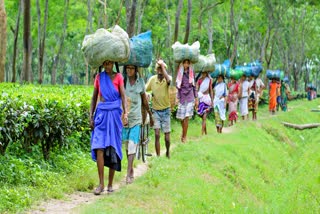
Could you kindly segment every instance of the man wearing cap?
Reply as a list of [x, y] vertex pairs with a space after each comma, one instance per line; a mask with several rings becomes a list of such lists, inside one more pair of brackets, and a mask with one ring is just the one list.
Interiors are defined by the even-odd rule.
[[169, 88], [172, 78], [167, 72], [167, 66], [162, 59], [157, 61], [155, 69], [157, 74], [151, 77], [148, 81], [146, 85], [146, 91], [152, 91], [152, 110], [154, 122], [154, 126], [153, 127], [155, 131], [155, 147], [157, 156], [160, 156], [160, 128], [164, 132], [165, 136], [166, 157], [170, 158], [170, 134], [171, 130], [170, 123], [170, 113], [171, 115], [170, 106]]

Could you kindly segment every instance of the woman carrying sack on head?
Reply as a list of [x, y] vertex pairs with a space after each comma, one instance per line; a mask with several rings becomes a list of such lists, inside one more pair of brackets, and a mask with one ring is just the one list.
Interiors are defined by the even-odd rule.
[[201, 76], [197, 82], [196, 87], [197, 87], [199, 103], [197, 110], [198, 115], [202, 118], [202, 135], [207, 135], [206, 120], [207, 116], [211, 111], [213, 107], [213, 97], [212, 80], [210, 75], [209, 75], [207, 71], [201, 71]]
[[178, 72], [176, 80], [176, 85], [178, 92], [177, 91], [177, 96], [179, 100], [178, 108], [176, 116], [177, 119], [181, 120], [182, 132], [181, 138], [181, 142], [184, 143], [187, 141], [187, 136], [188, 124], [189, 118], [193, 116], [194, 112], [194, 107], [199, 105], [198, 104], [196, 99], [197, 95], [195, 83], [195, 78], [193, 68], [192, 68], [190, 60], [186, 59], [180, 64], [178, 68]]
[[127, 184], [131, 184], [133, 182], [134, 178], [133, 162], [137, 150], [137, 146], [140, 140], [140, 130], [143, 123], [141, 109], [143, 104], [150, 117], [150, 125], [153, 126], [153, 122], [152, 115], [147, 99], [145, 89], [145, 84], [143, 79], [138, 76], [138, 67], [133, 65], [126, 65], [123, 72], [124, 76], [124, 81], [125, 93], [128, 101], [130, 99], [130, 108], [128, 108], [128, 122], [122, 131], [122, 139], [125, 143], [128, 162], [126, 181]]
[[217, 78], [217, 82], [213, 89], [214, 93], [214, 106], [215, 116], [215, 120], [217, 131], [218, 133], [222, 133], [223, 125], [224, 127], [224, 122], [226, 119], [226, 106], [227, 88], [226, 84], [224, 81], [224, 77], [223, 75], [219, 75]]
[[269, 111], [271, 114], [275, 114], [277, 106], [277, 97], [280, 96], [280, 85], [275, 78], [272, 78], [271, 82], [269, 84]]
[[248, 119], [248, 97], [250, 93], [250, 90], [249, 83], [246, 76], [244, 74], [241, 78], [240, 82], [239, 95], [239, 105], [240, 115], [241, 115], [243, 120]]
[[228, 117], [229, 122], [229, 126], [231, 126], [235, 123], [237, 122], [238, 117], [237, 108], [238, 102], [239, 84], [236, 80], [236, 79], [231, 77], [231, 79], [229, 83], [228, 84], [229, 92], [228, 99], [228, 103], [229, 119]]
[[[109, 167], [109, 171], [107, 191], [109, 192], [113, 192], [113, 187], [112, 187], [115, 171], [121, 171], [122, 150], [121, 149], [122, 143], [121, 138], [123, 125], [122, 120], [125, 126], [128, 121], [128, 118], [126, 104], [125, 100], [126, 100], [124, 88], [123, 76], [118, 71], [117, 73], [113, 72], [113, 68], [114, 62], [108, 60], [103, 62], [104, 71], [96, 75], [94, 83], [94, 89], [91, 101], [90, 114], [90, 126], [92, 130], [91, 143], [91, 151], [92, 159], [97, 162], [98, 173], [100, 182], [98, 187], [95, 189], [94, 194], [99, 196], [104, 190], [104, 166]], [[121, 113], [123, 108], [123, 114]]]

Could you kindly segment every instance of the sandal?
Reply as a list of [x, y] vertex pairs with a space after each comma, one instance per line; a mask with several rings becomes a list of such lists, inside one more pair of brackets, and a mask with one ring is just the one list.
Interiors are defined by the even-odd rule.
[[113, 186], [109, 187], [108, 186], [107, 192], [110, 193], [114, 192], [113, 188], [111, 187]]
[[100, 184], [94, 191], [94, 195], [100, 195], [103, 191], [104, 193], [104, 188], [100, 187], [102, 186]]

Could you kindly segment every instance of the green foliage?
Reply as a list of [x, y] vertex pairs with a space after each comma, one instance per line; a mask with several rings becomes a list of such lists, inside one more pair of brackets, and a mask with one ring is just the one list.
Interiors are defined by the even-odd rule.
[[41, 155], [41, 151], [33, 151], [33, 154], [26, 156], [22, 155], [22, 157], [12, 155], [0, 156], [0, 209], [0, 213], [15, 212], [24, 210], [39, 201], [50, 198], [63, 198], [64, 193], [76, 191], [90, 191], [93, 187], [95, 177], [92, 170], [95, 169], [95, 164], [90, 160], [89, 153], [82, 152], [79, 148], [73, 147], [52, 154], [52, 162], [47, 162], [42, 160], [37, 156]]
[[[52, 87], [35, 87], [31, 85], [19, 86], [21, 85], [4, 84], [1, 89], [7, 92], [2, 93], [0, 105], [1, 110], [0, 119], [0, 150], [3, 155], [9, 143], [17, 143], [26, 151], [31, 152], [31, 147], [40, 143], [44, 158], [48, 161], [51, 150], [67, 146], [70, 141], [65, 141], [66, 138], [78, 133], [81, 138], [86, 139], [89, 132], [88, 122], [89, 114], [90, 88]], [[79, 96], [80, 93], [84, 95]]]
[[[261, 56], [264, 42], [269, 43], [265, 54], [270, 56], [272, 49], [272, 56], [269, 67], [271, 69], [282, 69], [291, 77], [298, 76], [294, 73], [293, 64], [298, 65], [298, 75], [304, 78], [298, 78], [298, 90], [302, 88], [304, 82], [313, 80], [316, 84], [319, 75], [319, 49], [316, 44], [320, 43], [319, 36], [320, 29], [318, 25], [320, 20], [319, 9], [320, 4], [315, 0], [302, 1], [298, 0], [279, 0], [265, 1], [250, 0], [246, 1], [234, 1], [234, 20], [238, 28], [237, 55], [235, 59], [235, 64], [240, 64], [252, 61], [261, 57], [265, 63], [267, 58]], [[107, 28], [114, 25], [118, 17], [120, 6], [119, 0], [108, 0], [106, 11], [104, 11], [104, 6], [98, 1], [80, 1], [70, 0], [67, 16], [68, 21], [66, 38], [62, 41], [64, 20], [63, 13], [66, 7], [64, 0], [49, 1], [49, 11], [45, 50], [44, 83], [50, 83], [52, 67], [60, 45], [63, 42], [63, 46], [57, 71], [57, 83], [62, 84], [88, 84], [86, 76], [90, 76], [90, 69], [86, 68], [85, 62], [80, 48], [85, 34], [89, 34], [104, 26], [105, 19]], [[230, 1], [199, 0], [192, 2], [191, 25], [189, 43], [199, 40], [201, 47], [201, 54], [207, 54], [209, 47], [208, 29], [213, 28], [213, 49], [218, 63], [222, 62], [229, 56], [234, 44], [231, 27], [230, 16]], [[148, 30], [152, 30], [154, 60], [161, 56], [168, 64], [170, 72], [175, 77], [175, 69], [172, 57], [172, 48], [175, 24], [175, 18], [178, 2], [177, 0], [169, 0], [163, 1], [149, 0], [145, 1], [138, 1], [135, 27], [137, 32], [141, 6], [142, 2], [146, 4], [143, 13], [140, 33]], [[8, 39], [7, 43], [6, 80], [10, 82], [12, 75], [13, 33], [10, 29], [14, 28], [16, 21], [19, 1], [6, 1]], [[38, 60], [38, 27], [36, 1], [31, 1], [33, 62], [32, 67], [35, 82], [38, 74], [37, 68]], [[21, 16], [21, 23], [19, 28], [17, 66], [18, 80], [21, 72], [23, 56], [23, 24]], [[180, 18], [178, 41], [183, 41], [185, 34], [188, 1], [184, 0]], [[124, 3], [120, 12], [119, 25], [126, 30], [126, 9]], [[312, 75], [306, 78], [307, 72], [302, 67], [309, 58], [315, 64], [311, 71]], [[92, 29], [89, 29], [88, 12], [88, 2], [91, 2], [92, 14]], [[41, 15], [41, 22], [43, 23], [45, 1], [40, 1]], [[212, 23], [209, 27], [208, 19], [212, 17]], [[216, 2], [224, 2], [211, 8]], [[270, 32], [270, 40], [266, 40]]]

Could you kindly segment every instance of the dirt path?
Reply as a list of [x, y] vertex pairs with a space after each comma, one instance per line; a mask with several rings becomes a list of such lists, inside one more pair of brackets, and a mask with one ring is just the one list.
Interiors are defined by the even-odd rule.
[[[67, 200], [63, 200], [51, 199], [47, 201], [43, 202], [34, 209], [35, 210], [28, 211], [25, 213], [40, 214], [58, 214], [65, 213], [63, 214], [72, 213], [72, 209], [73, 209], [81, 205], [93, 203], [94, 202], [102, 197], [107, 197], [108, 193], [106, 191], [101, 194], [101, 196], [96, 196], [92, 193], [88, 192], [76, 192], [71, 194], [65, 195], [65, 198], [67, 198]], [[136, 178], [141, 176], [146, 173], [146, 172], [148, 168], [148, 164], [146, 163], [142, 163], [142, 162], [136, 166], [134, 170]], [[118, 183], [114, 183], [113, 187], [115, 191], [116, 191], [126, 184], [125, 177], [119, 182]]]
[[[73, 209], [81, 205], [90, 204], [94, 202], [102, 197], [109, 197], [107, 191], [104, 191], [100, 196], [96, 196], [90, 192], [73, 192], [75, 193], [65, 195], [66, 200], [51, 199], [42, 203], [31, 210], [24, 212], [30, 214], [62, 214], [60, 213], [66, 214], [73, 213]], [[135, 178], [139, 177], [146, 173], [148, 169], [148, 162], [144, 163], [140, 160], [134, 160], [140, 162], [134, 169]], [[113, 189], [116, 191], [120, 189], [121, 187], [126, 185], [126, 181], [125, 176], [121, 181], [113, 184]], [[161, 153], [162, 157], [165, 153], [165, 148]], [[170, 151], [175, 147], [171, 146]], [[155, 156], [155, 154], [152, 155]]]

